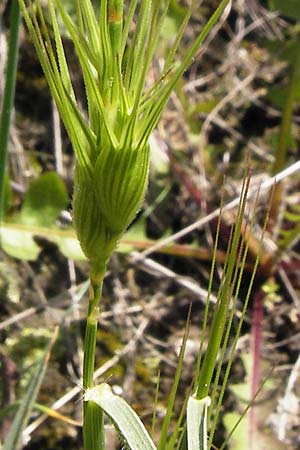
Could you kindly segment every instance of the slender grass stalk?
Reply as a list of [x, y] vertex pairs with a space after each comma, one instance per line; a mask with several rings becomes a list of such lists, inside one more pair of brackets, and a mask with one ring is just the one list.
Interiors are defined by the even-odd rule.
[[[203, 350], [207, 328], [208, 322], [208, 318], [210, 302], [210, 298], [212, 291], [212, 289], [215, 267], [217, 259], [217, 254], [219, 238], [222, 211], [221, 211], [218, 220], [215, 239], [212, 258], [212, 261], [207, 291], [207, 296], [202, 324], [202, 329], [200, 339], [200, 344], [196, 364], [194, 382], [194, 391], [198, 389], [198, 387], [200, 376], [200, 370], [204, 352]], [[227, 264], [228, 256], [228, 251], [227, 251], [224, 263], [224, 272]], [[222, 210], [223, 200], [222, 198], [221, 206], [221, 210]]]
[[[209, 393], [212, 378], [218, 356], [219, 351], [222, 347], [222, 343], [226, 337], [226, 331], [230, 325], [228, 321], [228, 313], [230, 310], [233, 291], [237, 277], [237, 271], [240, 264], [240, 234], [242, 226], [247, 194], [249, 185], [249, 178], [244, 180], [243, 192], [232, 237], [230, 243], [230, 247], [227, 260], [220, 285], [218, 296], [218, 301], [214, 313], [208, 339], [208, 346], [201, 365], [196, 383], [196, 396], [201, 399], [207, 397]], [[228, 341], [228, 332], [227, 339]]]
[[[300, 52], [296, 51], [292, 66], [290, 68], [290, 76], [289, 83], [287, 89], [287, 94], [285, 102], [283, 109], [282, 118], [280, 126], [279, 137], [279, 142], [277, 147], [276, 152], [274, 163], [272, 169], [272, 175], [276, 175], [278, 173], [283, 170], [286, 162], [286, 157], [290, 133], [290, 129], [292, 120], [292, 116], [294, 103], [297, 97], [300, 75]], [[300, 44], [300, 35], [297, 40], [298, 47]], [[278, 182], [277, 186], [280, 184]]]
[[[286, 163], [286, 159], [291, 126], [293, 109], [297, 96], [300, 77], [300, 53], [297, 49], [295, 53], [295, 57], [290, 68], [290, 77], [287, 89], [287, 93], [282, 113], [282, 116], [279, 133], [279, 140], [276, 151], [274, 163], [272, 169], [272, 175], [275, 175], [281, 171], [282, 171]], [[277, 183], [274, 192], [270, 211], [268, 228], [270, 229], [276, 221], [281, 202], [282, 201], [283, 187], [282, 183]], [[297, 41], [298, 47], [300, 43], [300, 38], [298, 34]]]
[[[233, 338], [227, 362], [223, 380], [220, 391], [218, 392], [218, 386], [222, 365], [224, 362], [226, 350], [235, 310], [236, 310], [236, 306], [244, 273], [244, 269], [249, 248], [249, 241], [244, 242], [244, 248], [241, 248], [240, 257], [241, 261], [237, 273], [237, 277], [235, 291], [233, 301], [233, 305], [230, 312], [229, 323], [227, 329], [227, 335], [224, 340], [222, 351], [219, 362], [216, 375], [214, 380], [214, 384], [212, 394], [212, 403], [214, 406], [216, 413], [212, 421], [210, 429], [209, 446], [212, 444], [214, 433], [216, 429], [218, 421], [218, 417], [227, 384], [229, 377], [234, 355], [244, 319], [248, 306], [259, 262], [260, 262], [262, 249], [263, 240], [265, 232], [265, 228], [267, 224], [268, 215], [265, 220], [264, 227], [260, 239], [258, 253], [256, 257], [247, 290], [240, 316]], [[249, 225], [250, 231], [254, 225], [254, 216]]]
[[[92, 278], [90, 279], [89, 302], [84, 342], [83, 378], [83, 389], [86, 390], [94, 386], [93, 380], [95, 361], [95, 357], [97, 330], [99, 311], [99, 306], [102, 293], [103, 277]], [[83, 432], [85, 447], [87, 449], [104, 449], [104, 438], [103, 415], [101, 409], [96, 406], [94, 402], [89, 401], [84, 403], [84, 411]]]
[[186, 322], [184, 335], [182, 340], [182, 344], [180, 349], [180, 353], [178, 359], [178, 363], [171, 391], [169, 396], [166, 413], [163, 422], [158, 445], [156, 450], [163, 450], [167, 449], [168, 433], [171, 420], [177, 392], [180, 380], [184, 359], [184, 355], [186, 347], [186, 343], [188, 338], [190, 321], [191, 311], [191, 307], [190, 307], [187, 318]]
[[5, 175], [7, 160], [8, 147], [10, 123], [14, 100], [17, 68], [18, 54], [18, 42], [20, 18], [20, 10], [18, 0], [12, 0], [11, 4], [9, 21], [10, 27], [8, 45], [8, 53], [4, 89], [0, 119], [0, 225], [2, 221], [4, 213]]

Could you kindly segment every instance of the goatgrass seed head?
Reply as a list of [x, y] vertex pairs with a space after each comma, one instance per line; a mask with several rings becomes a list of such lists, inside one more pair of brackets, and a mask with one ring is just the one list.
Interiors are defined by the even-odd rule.
[[[48, 0], [48, 10], [52, 29], [51, 38], [40, 0], [19, 0], [27, 26], [30, 32], [51, 91], [77, 156], [74, 187], [73, 208], [74, 225], [84, 253], [91, 262], [93, 272], [102, 272], [119, 239], [135, 216], [143, 201], [148, 182], [149, 168], [149, 150], [148, 139], [156, 124], [175, 84], [189, 65], [202, 42], [224, 9], [229, 0], [222, 0], [219, 7], [180, 63], [176, 63], [175, 56], [190, 14], [189, 10], [162, 70], [153, 86], [147, 87], [146, 80], [170, 1], [152, 0], [133, 0], [126, 2], [122, 0], [100, 0], [99, 11], [96, 16], [91, 0], [76, 0], [76, 14], [69, 16], [61, 0]], [[88, 111], [88, 120], [83, 116], [74, 92], [59, 28], [58, 13], [63, 25], [74, 45], [84, 80]]]
[[92, 173], [85, 171], [77, 163], [73, 201], [73, 210], [74, 224], [83, 250], [98, 271], [104, 270], [105, 264], [116, 246], [119, 239], [133, 219], [143, 200], [148, 181], [149, 163], [149, 146], [147, 144], [140, 148], [122, 149], [116, 149], [112, 147], [102, 150], [96, 160]]

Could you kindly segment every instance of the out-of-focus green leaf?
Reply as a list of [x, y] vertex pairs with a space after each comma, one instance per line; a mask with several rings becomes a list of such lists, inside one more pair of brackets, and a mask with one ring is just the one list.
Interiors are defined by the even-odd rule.
[[[52, 226], [62, 209], [66, 207], [68, 203], [68, 197], [64, 183], [62, 181], [55, 172], [47, 172], [41, 176], [31, 184], [26, 194], [20, 215], [17, 220], [21, 225], [36, 226]], [[26, 260], [35, 260], [38, 256], [40, 249], [34, 239], [35, 232], [32, 230], [8, 224], [3, 224], [0, 231], [1, 246], [5, 252], [16, 258]]]
[[[248, 448], [247, 441], [247, 437], [249, 433], [248, 428], [248, 421], [246, 416], [241, 422], [231, 437], [229, 444], [230, 450], [245, 450], [245, 448]], [[233, 412], [225, 414], [223, 421], [226, 429], [230, 432], [237, 422], [241, 415]]]
[[49, 228], [13, 223], [6, 223], [1, 226], [0, 235], [1, 245], [3, 250], [10, 255], [16, 258], [26, 260], [34, 260], [38, 257], [40, 250], [33, 237], [37, 236], [43, 238], [55, 243], [66, 257], [75, 260], [84, 260], [85, 258], [79, 244], [74, 232], [67, 230], [61, 230], [55, 227]]
[[[273, 103], [273, 105], [282, 110], [285, 104], [289, 88], [288, 86], [283, 87], [275, 86], [271, 88], [270, 88], [267, 94], [267, 98]], [[300, 79], [295, 90], [296, 95], [295, 96], [295, 100], [300, 100]]]
[[82, 251], [78, 240], [75, 236], [71, 237], [70, 237], [53, 236], [52, 241], [58, 246], [60, 250], [63, 254], [66, 257], [73, 260], [82, 260], [86, 259]]
[[26, 194], [22, 209], [20, 216], [20, 222], [29, 225], [34, 225], [49, 226], [53, 225], [59, 214], [68, 204], [68, 197], [64, 183], [55, 172], [48, 172], [43, 174], [31, 184]]
[[218, 103], [218, 100], [216, 99], [212, 99], [202, 102], [200, 102], [196, 105], [193, 107], [191, 112], [192, 114], [201, 113], [209, 113], [215, 108]]
[[300, 20], [300, 4], [299, 0], [271, 0], [270, 2], [271, 8], [280, 11], [281, 14], [289, 18], [296, 20]]
[[[287, 139], [287, 145], [289, 149], [293, 151], [297, 151], [298, 141], [293, 137], [291, 133], [291, 128], [288, 132]], [[272, 148], [277, 148], [277, 147], [279, 143], [279, 139], [280, 137], [278, 132], [276, 130], [275, 132], [270, 134], [270, 136], [268, 136], [268, 140]]]
[[278, 58], [291, 64], [293, 64], [296, 56], [299, 50], [299, 44], [297, 36], [296, 38], [293, 38], [285, 40], [266, 40], [264, 43], [265, 48], [270, 52], [274, 54]]
[[287, 92], [287, 87], [283, 88], [274, 86], [268, 90], [267, 97], [273, 104], [275, 106], [278, 108], [282, 109], [284, 104]]
[[171, 0], [169, 10], [162, 31], [163, 36], [168, 39], [172, 38], [173, 39], [175, 35], [176, 37], [177, 32], [180, 27], [181, 23], [182, 23], [187, 12], [187, 8], [179, 4], [178, 0]]
[[120, 242], [118, 246], [118, 251], [121, 253], [128, 253], [136, 249], [135, 243], [140, 242], [147, 241], [147, 239], [145, 229], [145, 222], [142, 218], [137, 221], [137, 222], [133, 224], [125, 234], [123, 239]]
[[246, 406], [250, 401], [251, 400], [250, 395], [250, 390], [251, 392], [250, 386], [248, 382], [244, 382], [244, 383], [231, 384], [230, 387], [230, 389], [239, 400], [239, 401], [243, 402], [244, 406]]
[[35, 260], [38, 256], [40, 249], [33, 239], [33, 233], [29, 231], [10, 227], [9, 224], [3, 224], [1, 227], [0, 234], [1, 248], [8, 254], [16, 258], [24, 260]]

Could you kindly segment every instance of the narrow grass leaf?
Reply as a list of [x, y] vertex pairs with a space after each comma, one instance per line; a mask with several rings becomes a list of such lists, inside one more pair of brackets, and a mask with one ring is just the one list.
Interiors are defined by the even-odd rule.
[[143, 90], [145, 86], [145, 82], [150, 65], [157, 47], [158, 41], [161, 31], [163, 25], [168, 11], [169, 5], [169, 0], [166, 3], [163, 9], [160, 8], [161, 4], [160, 0], [156, 0], [153, 5], [149, 28], [149, 33], [147, 38], [147, 42], [146, 49], [144, 53], [142, 68], [139, 68], [139, 83], [135, 90], [135, 104], [133, 110], [140, 106], [143, 95]]
[[174, 42], [171, 48], [169, 49], [167, 57], [165, 61], [162, 73], [165, 74], [169, 71], [174, 63], [175, 56], [178, 49], [184, 33], [188, 24], [190, 18], [192, 13], [192, 8], [189, 8], [185, 16], [183, 21], [177, 34]]
[[184, 60], [178, 69], [176, 75], [174, 79], [175, 84], [177, 81], [189, 66], [195, 55], [200, 46], [206, 38], [220, 17], [224, 11], [226, 7], [230, 2], [230, 0], [222, 0], [214, 12], [204, 26], [203, 29], [197, 38], [196, 38], [194, 43], [189, 50]]
[[158, 450], [165, 450], [167, 446], [167, 442], [168, 434], [175, 402], [178, 386], [181, 378], [181, 374], [183, 365], [187, 339], [188, 339], [190, 318], [191, 314], [191, 306], [190, 308], [185, 326], [185, 330], [179, 355], [178, 360], [178, 364], [176, 370], [172, 387], [169, 397], [167, 406], [167, 410], [163, 422], [159, 442], [158, 446]]
[[182, 405], [181, 411], [177, 420], [176, 421], [175, 428], [170, 437], [168, 440], [167, 447], [166, 445], [166, 450], [183, 450], [186, 448], [182, 446], [185, 445], [186, 441], [186, 411], [188, 399], [190, 397], [186, 396]]
[[60, 72], [62, 83], [69, 95], [73, 98], [75, 98], [72, 85], [65, 55], [61, 37], [57, 21], [54, 7], [53, 0], [49, 0], [49, 9], [51, 17], [54, 36], [56, 47], [57, 57], [58, 59]]
[[18, 42], [20, 18], [20, 12], [17, 0], [12, 0], [10, 8], [10, 28], [8, 46], [7, 65], [6, 70], [5, 83], [2, 102], [2, 107], [0, 113], [0, 223], [2, 220], [4, 215], [5, 203], [5, 179], [6, 165], [8, 150], [9, 133], [11, 116], [14, 100], [17, 68], [18, 54]]
[[[228, 351], [228, 346], [233, 320], [236, 312], [239, 290], [243, 274], [243, 269], [248, 251], [248, 247], [245, 248], [242, 261], [237, 261], [237, 266], [241, 264], [237, 282], [235, 279], [232, 281], [233, 289], [237, 283], [234, 294], [232, 289], [231, 294], [232, 299], [228, 318], [226, 323], [224, 336], [220, 348], [218, 362], [214, 378], [213, 387], [211, 395], [212, 402], [209, 411], [209, 423], [212, 417], [212, 422], [210, 426], [210, 439], [209, 443], [211, 444], [213, 439], [214, 433], [218, 423], [222, 403], [229, 376], [231, 366], [234, 358], [234, 354], [239, 335], [235, 330], [234, 335], [233, 342], [231, 343], [230, 354], [221, 386], [219, 386], [219, 382], [226, 354]], [[240, 318], [242, 324], [244, 317], [246, 311], [246, 309]]]
[[[91, 47], [97, 56], [100, 57], [101, 53], [102, 53], [100, 45], [101, 45], [100, 35], [101, 31], [100, 31], [99, 27], [92, 4], [89, 0], [81, 0], [80, 2], [81, 12], [81, 16], [84, 20], [84, 27], [88, 37], [89, 43]], [[101, 4], [108, 2], [102, 1]]]
[[137, 0], [132, 0], [129, 5], [126, 17], [124, 20], [123, 27], [122, 37], [119, 52], [119, 57], [122, 62], [123, 58], [126, 46], [127, 45], [129, 36], [130, 28], [132, 24], [133, 17], [137, 6]]
[[57, 333], [56, 332], [48, 345], [42, 358], [39, 360], [27, 386], [25, 392], [26, 392], [21, 402], [16, 415], [13, 421], [7, 437], [2, 450], [16, 450], [21, 448], [22, 433], [26, 426], [32, 409], [33, 407], [46, 371], [47, 364], [49, 359], [51, 348], [55, 340]]
[[145, 52], [147, 48], [146, 42], [150, 31], [150, 24], [152, 5], [152, 0], [142, 0], [140, 7], [137, 21], [132, 41], [129, 52], [126, 68], [125, 81], [125, 85], [129, 95], [135, 97], [136, 86], [141, 84], [142, 80], [141, 71], [141, 64], [144, 60]]

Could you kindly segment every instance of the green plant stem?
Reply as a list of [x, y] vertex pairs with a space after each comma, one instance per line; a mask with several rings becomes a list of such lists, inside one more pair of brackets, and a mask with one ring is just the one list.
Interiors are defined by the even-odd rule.
[[[292, 120], [293, 106], [294, 108], [295, 101], [297, 94], [298, 85], [300, 74], [300, 51], [297, 51], [291, 68], [290, 79], [287, 91], [286, 100], [283, 109], [279, 135], [279, 141], [276, 152], [274, 164], [272, 170], [272, 175], [275, 175], [284, 169], [286, 162], [286, 156], [288, 147], [288, 143], [290, 136], [290, 131]], [[300, 46], [300, 35], [297, 41]]]
[[[226, 328], [229, 324], [228, 319], [228, 313], [232, 296], [235, 288], [237, 271], [236, 273], [237, 264], [240, 264], [240, 260], [239, 245], [245, 207], [246, 198], [249, 187], [250, 178], [248, 176], [244, 181], [242, 193], [238, 212], [232, 236], [230, 238], [228, 260], [225, 264], [224, 272], [219, 289], [218, 300], [214, 313], [208, 339], [208, 344], [199, 373], [199, 379], [197, 383], [196, 394], [198, 399], [206, 398], [209, 392], [212, 378], [222, 341], [226, 343]], [[246, 260], [243, 265], [244, 268]]]
[[84, 402], [84, 417], [83, 430], [84, 450], [105, 450], [104, 432], [103, 411], [94, 401]]
[[[93, 380], [95, 360], [95, 355], [98, 319], [99, 313], [99, 305], [102, 295], [103, 275], [99, 276], [91, 276], [90, 285], [90, 295], [88, 311], [85, 334], [84, 347], [83, 376], [83, 388], [85, 392], [89, 388], [94, 386]], [[84, 449], [86, 450], [104, 450], [103, 412], [93, 401], [84, 402], [84, 414], [83, 427]]]
[[83, 386], [84, 390], [93, 387], [93, 379], [95, 359], [96, 337], [99, 312], [99, 305], [102, 293], [102, 281], [96, 282], [91, 278], [90, 291], [90, 295], [87, 319], [86, 324], [84, 347], [83, 375]]
[[9, 131], [10, 125], [11, 113], [13, 106], [15, 89], [18, 54], [18, 39], [19, 35], [20, 13], [19, 5], [17, 0], [12, 0], [10, 12], [10, 28], [8, 46], [8, 52], [6, 73], [1, 115], [0, 118], [0, 223], [2, 222], [4, 213], [4, 185], [8, 148]]

